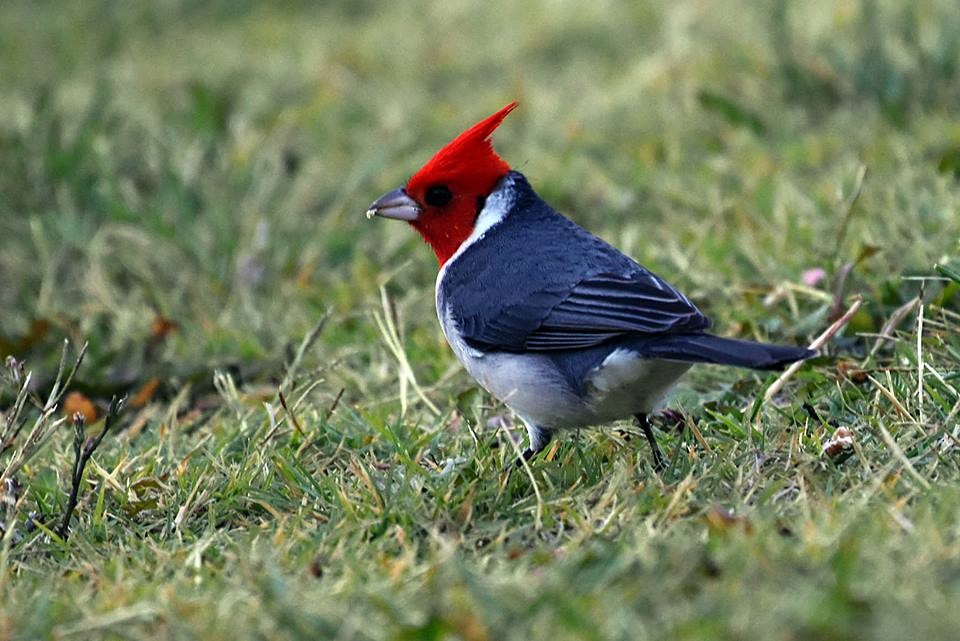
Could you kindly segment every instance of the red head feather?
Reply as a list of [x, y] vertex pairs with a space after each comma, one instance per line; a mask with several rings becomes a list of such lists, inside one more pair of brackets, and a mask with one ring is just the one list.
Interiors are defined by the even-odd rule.
[[[510, 170], [509, 165], [494, 152], [489, 138], [508, 114], [517, 106], [517, 102], [512, 102], [500, 110], [466, 130], [436, 153], [406, 184], [405, 190], [423, 209], [422, 214], [411, 223], [435, 251], [441, 265], [452, 255], [472, 231], [478, 208], [497, 182]], [[449, 190], [452, 199], [444, 206], [432, 206], [427, 195], [429, 191], [441, 186]]]

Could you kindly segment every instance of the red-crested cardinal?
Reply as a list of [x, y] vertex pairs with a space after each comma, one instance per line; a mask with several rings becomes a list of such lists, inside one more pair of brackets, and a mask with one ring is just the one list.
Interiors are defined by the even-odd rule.
[[522, 456], [528, 459], [545, 448], [555, 431], [600, 424], [635, 416], [649, 443], [657, 470], [664, 462], [647, 418], [677, 380], [694, 363], [710, 363], [758, 369], [776, 369], [813, 355], [813, 350], [713, 336], [706, 332], [711, 323], [686, 297], [661, 278], [551, 208], [536, 193], [522, 174], [513, 170], [494, 151], [489, 138], [516, 105], [515, 101], [463, 132], [431, 158], [404, 186], [373, 201], [366, 214], [407, 221], [433, 249], [440, 263], [436, 286], [436, 307], [445, 339], [468, 372], [489, 392], [513, 410], [525, 422], [530, 442]]

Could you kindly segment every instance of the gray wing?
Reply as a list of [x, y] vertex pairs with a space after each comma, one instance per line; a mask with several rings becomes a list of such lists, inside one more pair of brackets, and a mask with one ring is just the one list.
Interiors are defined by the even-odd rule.
[[565, 291], [554, 289], [543, 290], [511, 305], [501, 307], [478, 323], [468, 323], [461, 328], [467, 341], [477, 346], [514, 351], [547, 351], [591, 347], [623, 335], [648, 336], [700, 331], [710, 327], [710, 321], [685, 297], [663, 280], [645, 270], [639, 270], [629, 277], [600, 274], [587, 277]]
[[562, 216], [538, 198], [521, 174], [511, 172], [510, 181], [517, 194], [511, 213], [485, 235], [483, 244], [470, 247], [447, 267], [438, 292], [438, 305], [447, 308], [463, 339], [477, 348], [515, 352], [560, 350], [589, 347], [620, 336], [654, 336], [705, 330], [711, 323], [682, 293], [614, 248]]
[[600, 274], [579, 282], [559, 304], [552, 308], [537, 328], [526, 337], [524, 344], [527, 350], [540, 351], [589, 347], [621, 335], [655, 335], [706, 330], [711, 322], [684, 296], [660, 278], [644, 270], [629, 277]]

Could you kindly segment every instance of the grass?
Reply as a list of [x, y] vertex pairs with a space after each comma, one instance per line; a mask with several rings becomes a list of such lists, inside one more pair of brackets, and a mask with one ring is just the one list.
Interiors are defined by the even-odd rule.
[[[0, 12], [0, 353], [12, 356], [0, 394], [4, 420], [14, 415], [19, 377], [34, 373], [19, 438], [0, 454], [0, 470], [9, 470], [36, 421], [46, 439], [1, 488], [0, 638], [407, 639], [953, 639], [960, 620], [960, 468], [957, 457], [960, 355], [957, 291], [960, 177], [960, 17], [951, 1], [620, 3], [277, 3], [100, 2], [7, 2]], [[866, 304], [820, 358], [804, 366], [769, 404], [758, 401], [775, 377], [706, 366], [692, 371], [673, 399], [684, 421], [657, 423], [671, 466], [658, 477], [633, 426], [571, 434], [526, 474], [501, 475], [514, 450], [496, 424], [511, 417], [463, 374], [442, 339], [433, 310], [434, 259], [410, 229], [362, 218], [369, 201], [402, 181], [453, 134], [516, 97], [522, 105], [497, 134], [497, 148], [553, 204], [690, 293], [724, 334], [807, 343], [859, 294]], [[63, 414], [85, 409], [87, 436], [100, 434], [110, 397], [128, 394], [127, 405], [86, 464], [68, 531], [59, 531], [81, 447]], [[80, 393], [43, 415], [66, 338], [69, 362], [89, 343], [69, 390]], [[853, 449], [831, 458], [823, 447], [841, 426], [853, 435]], [[820, 268], [826, 278], [806, 285], [803, 272]]]

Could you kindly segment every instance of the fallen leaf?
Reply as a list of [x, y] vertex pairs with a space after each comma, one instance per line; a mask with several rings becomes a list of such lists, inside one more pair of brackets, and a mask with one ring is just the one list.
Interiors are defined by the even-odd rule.
[[130, 407], [139, 408], [144, 406], [151, 400], [159, 386], [160, 382], [158, 378], [152, 377], [136, 392], [129, 402]]
[[713, 505], [707, 512], [704, 518], [709, 529], [713, 533], [724, 533], [736, 528], [741, 528], [744, 533], [749, 535], [753, 533], [753, 526], [749, 519], [743, 516], [737, 515], [731, 511], [719, 505]]
[[152, 322], [150, 332], [152, 341], [158, 342], [167, 338], [170, 334], [179, 329], [179, 324], [162, 315], [157, 315]]
[[823, 454], [834, 460], [844, 458], [852, 452], [854, 444], [854, 440], [853, 433], [846, 427], [840, 425], [834, 432], [830, 439], [823, 445]]
[[837, 363], [836, 368], [838, 378], [849, 380], [858, 384], [866, 382], [867, 378], [867, 372], [848, 361], [841, 361]]
[[312, 561], [309, 566], [308, 569], [309, 574], [315, 578], [322, 578], [324, 573], [324, 568], [327, 564], [327, 559], [322, 555], [317, 555]]
[[73, 391], [66, 396], [63, 403], [63, 412], [65, 416], [72, 417], [77, 413], [83, 414], [87, 426], [93, 423], [98, 419], [98, 411], [93, 402], [84, 395], [77, 391]]

